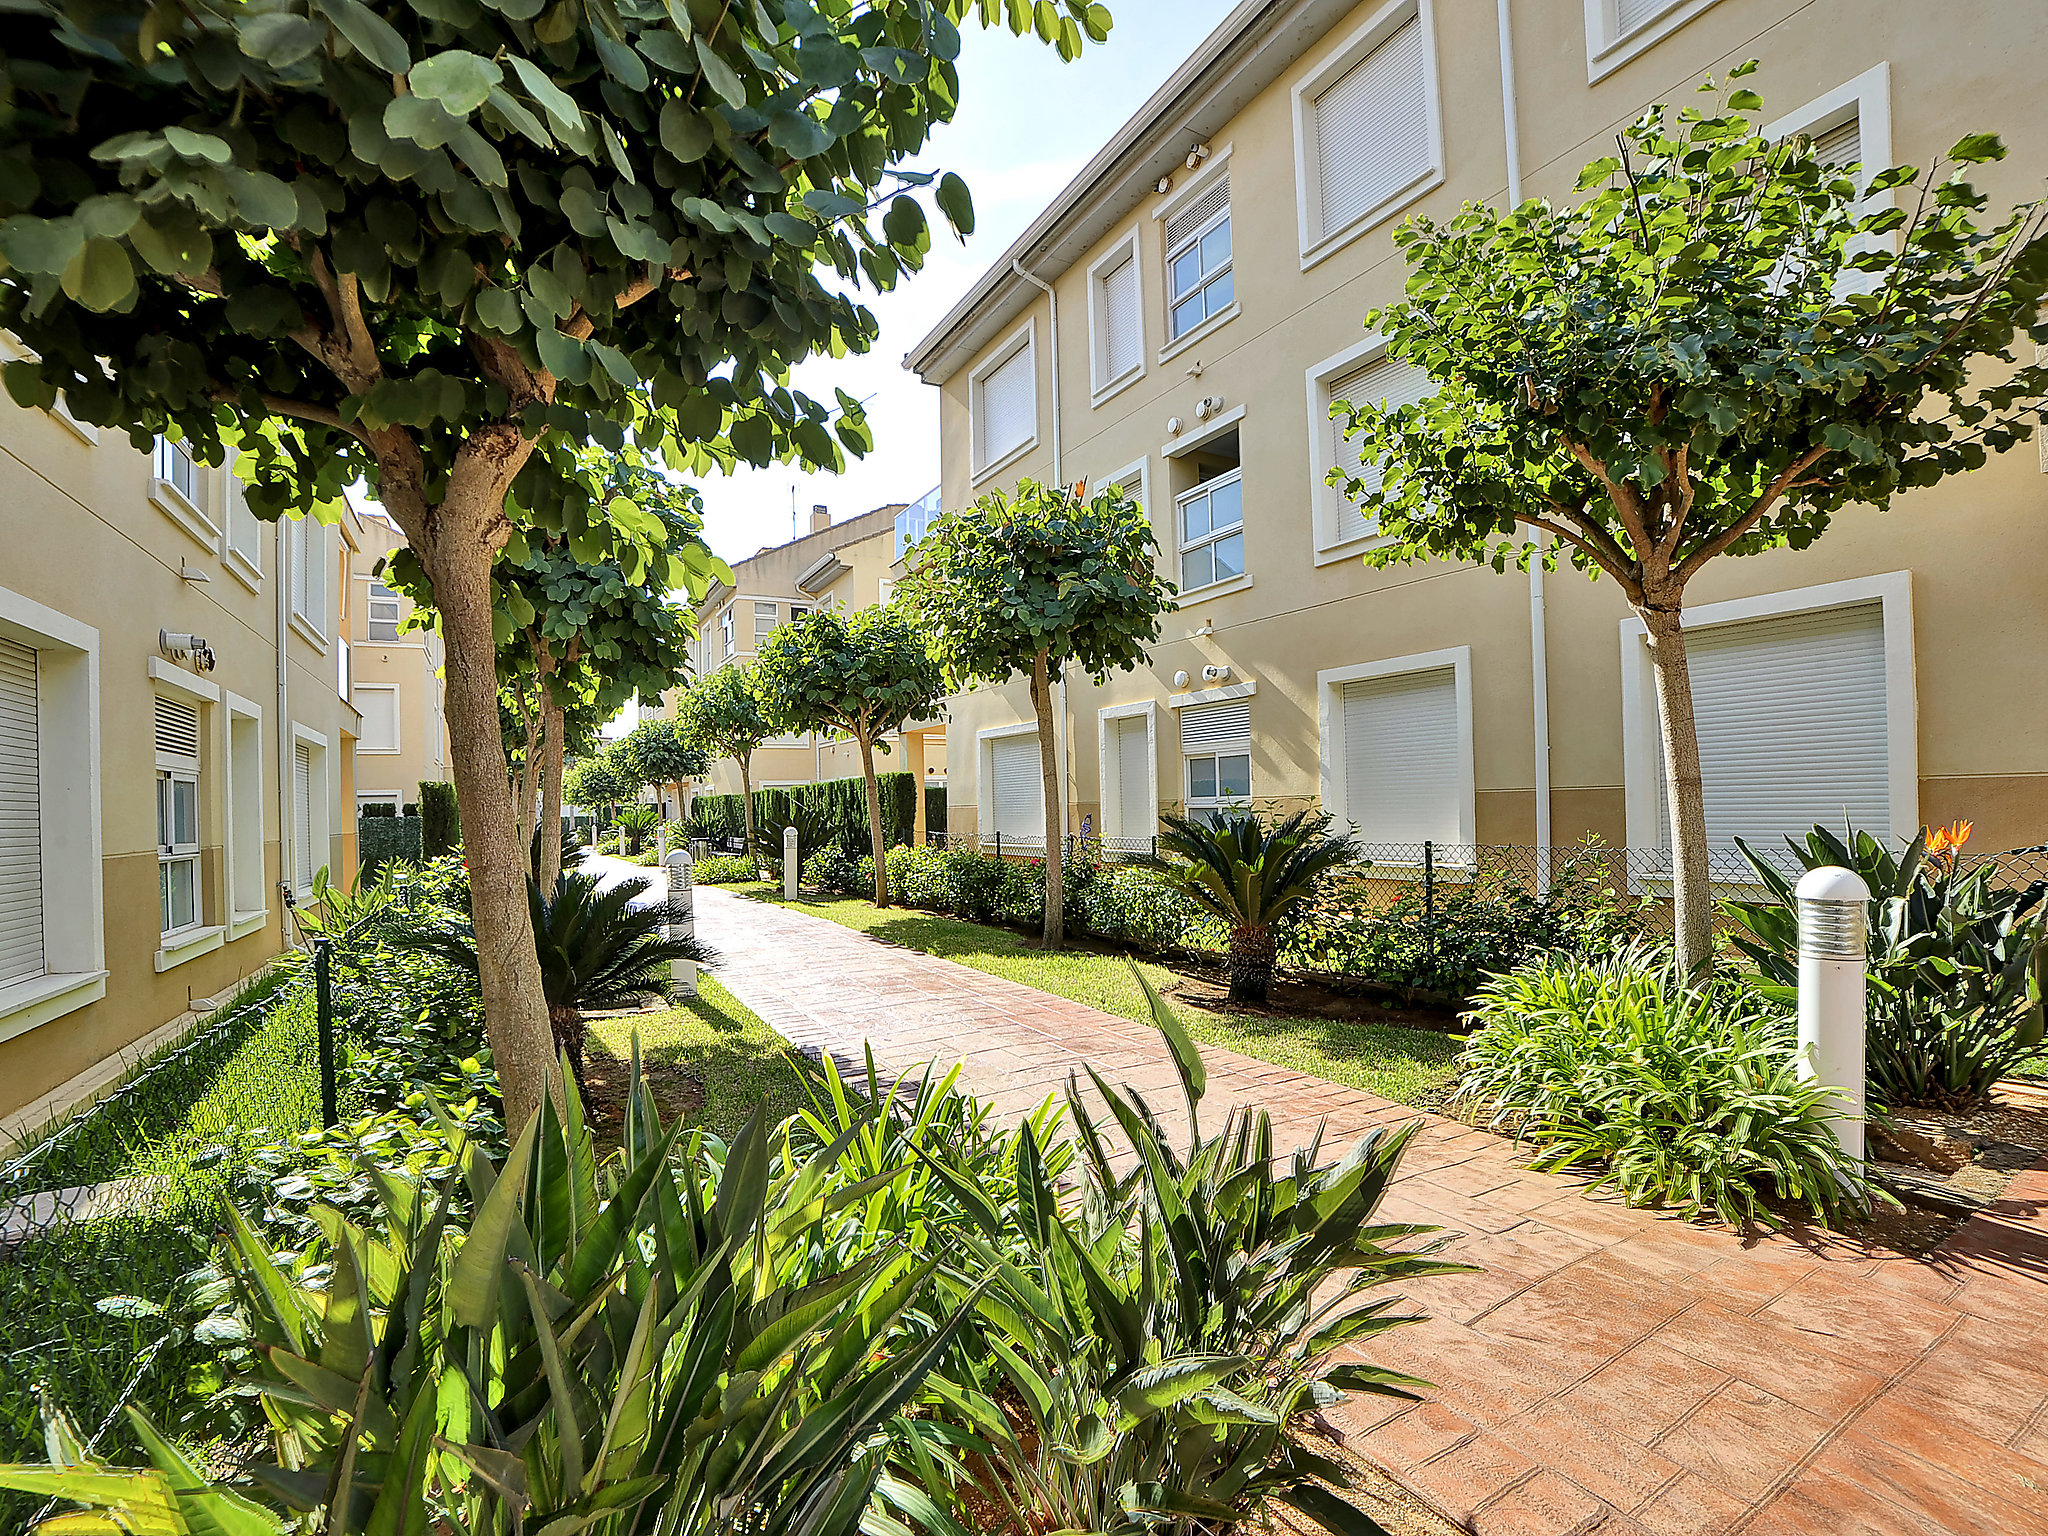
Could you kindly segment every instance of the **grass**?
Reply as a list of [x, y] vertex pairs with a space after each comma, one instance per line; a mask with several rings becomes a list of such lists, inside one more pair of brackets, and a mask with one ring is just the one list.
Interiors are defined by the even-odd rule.
[[[1216, 1011], [1174, 998], [1175, 1010], [1195, 1039], [1407, 1104], [1434, 1108], [1450, 1083], [1458, 1044], [1445, 1034], [1368, 1021]], [[741, 894], [780, 905], [1139, 1022], [1150, 1021], [1146, 1001], [1125, 957], [1073, 949], [1047, 954], [1009, 930], [903, 908], [879, 909], [857, 897], [783, 903], [776, 885], [758, 882], [727, 887]], [[1180, 979], [1163, 964], [1137, 962], [1149, 981], [1162, 991]]]
[[644, 1060], [677, 1065], [700, 1083], [704, 1096], [702, 1105], [686, 1119], [729, 1139], [759, 1106], [766, 1103], [768, 1124], [776, 1123], [808, 1105], [801, 1073], [784, 1041], [715, 980], [700, 971], [698, 1000], [658, 1014], [623, 1015], [592, 1020], [591, 1033], [598, 1046], [621, 1060], [629, 1056], [632, 1036], [637, 1030]]

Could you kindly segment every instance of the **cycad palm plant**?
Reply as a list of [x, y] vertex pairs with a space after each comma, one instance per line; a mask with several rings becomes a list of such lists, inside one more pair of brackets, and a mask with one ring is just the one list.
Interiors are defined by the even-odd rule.
[[1164, 814], [1154, 863], [1168, 883], [1229, 929], [1229, 993], [1233, 1001], [1264, 1004], [1268, 996], [1276, 951], [1275, 924], [1290, 911], [1311, 897], [1325, 874], [1356, 860], [1356, 850], [1349, 836], [1332, 835], [1329, 815], [1303, 809], [1271, 826], [1254, 810], [1217, 810], [1193, 819]]

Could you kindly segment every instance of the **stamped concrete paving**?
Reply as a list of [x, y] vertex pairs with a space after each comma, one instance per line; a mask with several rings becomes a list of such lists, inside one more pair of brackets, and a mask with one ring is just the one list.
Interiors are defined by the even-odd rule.
[[[1435, 1223], [1460, 1235], [1451, 1252], [1484, 1272], [1414, 1283], [1408, 1292], [1431, 1320], [1373, 1341], [1369, 1358], [1438, 1384], [1419, 1406], [1357, 1400], [1340, 1412], [1347, 1444], [1481, 1536], [1670, 1533], [2000, 1533], [2048, 1529], [2048, 1173], [2023, 1172], [1993, 1216], [1974, 1219], [1929, 1262], [1880, 1253], [1826, 1235], [1753, 1241], [1586, 1197], [1574, 1182], [1521, 1168], [1507, 1142], [1444, 1119], [1225, 1050], [1207, 1049], [1211, 1104], [1261, 1102], [1288, 1136], [1305, 1140], [1321, 1121], [1336, 1141], [1419, 1118], [1426, 1121], [1386, 1202], [1390, 1219]], [[1153, 1031], [1055, 996], [714, 888], [698, 890], [699, 934], [722, 953], [718, 979], [791, 1042], [857, 1059], [865, 1041], [888, 1067], [964, 1061], [966, 1084], [1012, 1116], [1028, 1112], [1085, 1060], [1165, 1108], [1179, 1099], [1169, 1059]]]

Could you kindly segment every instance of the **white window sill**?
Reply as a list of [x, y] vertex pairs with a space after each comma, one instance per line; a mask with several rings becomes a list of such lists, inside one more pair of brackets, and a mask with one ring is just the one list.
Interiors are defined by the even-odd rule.
[[299, 613], [294, 610], [290, 616], [290, 625], [301, 637], [323, 654], [327, 652], [329, 648], [327, 637]]
[[231, 942], [242, 938], [265, 927], [268, 920], [268, 910], [264, 909], [251, 912], [238, 912], [233, 915], [228, 926], [227, 939]]
[[1253, 576], [1246, 574], [1184, 592], [1177, 599], [1178, 609], [1182, 611], [1218, 598], [1234, 594], [1251, 588], [1254, 584]]
[[154, 969], [161, 973], [220, 948], [225, 941], [226, 929], [222, 925], [187, 930], [164, 936], [162, 947], [154, 955]]
[[1141, 361], [1121, 376], [1103, 384], [1092, 392], [1090, 402], [1091, 409], [1099, 407], [1144, 378], [1147, 371]]
[[219, 529], [202, 513], [198, 507], [168, 482], [160, 479], [152, 479], [147, 498], [209, 553], [217, 552], [220, 536]]
[[1175, 339], [1158, 352], [1158, 361], [1163, 364], [1208, 336], [1236, 317], [1240, 311], [1239, 302], [1234, 300], [1225, 309], [1207, 318], [1199, 325]]
[[230, 546], [224, 553], [223, 563], [228, 572], [253, 592], [260, 592], [262, 581], [261, 568]]
[[100, 440], [97, 427], [81, 421], [73, 415], [61, 394], [56, 405], [49, 413], [58, 423], [66, 428], [83, 443], [89, 446], [96, 446]]
[[0, 988], [0, 1040], [7, 1040], [105, 997], [107, 970], [83, 972], [49, 973]]
[[1024, 441], [991, 463], [973, 470], [971, 483], [977, 485], [1019, 461], [1038, 446], [1039, 436], [1035, 433]]
[[1341, 544], [1316, 549], [1314, 556], [1314, 564], [1319, 567], [1354, 559], [1373, 549], [1386, 546], [1394, 541], [1388, 536], [1375, 532]]
[[1426, 194], [1442, 185], [1445, 179], [1441, 167], [1432, 166], [1421, 172], [1412, 180], [1338, 229], [1307, 246], [1301, 251], [1301, 270], [1305, 272], [1345, 248], [1377, 226], [1388, 221]]

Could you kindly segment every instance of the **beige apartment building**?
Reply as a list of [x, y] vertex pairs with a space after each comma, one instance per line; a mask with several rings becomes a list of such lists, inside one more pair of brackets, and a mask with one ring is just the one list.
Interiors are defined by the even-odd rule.
[[[924, 532], [937, 509], [937, 491], [917, 502], [889, 504], [836, 524], [822, 504], [811, 509], [809, 529], [801, 536], [733, 564], [734, 584], [715, 586], [699, 606], [694, 673], [704, 677], [723, 665], [751, 663], [761, 645], [777, 628], [819, 608], [861, 609], [890, 601], [906, 547]], [[858, 749], [850, 739], [805, 734], [770, 739], [752, 756], [751, 773], [755, 788], [784, 787], [858, 775], [862, 770]], [[877, 755], [877, 772], [910, 771], [926, 786], [947, 781], [946, 727], [943, 721], [915, 722], [902, 735], [886, 738], [887, 750]], [[742, 783], [736, 762], [722, 758], [711, 763], [708, 793], [738, 793]], [[924, 805], [920, 796], [918, 814], [921, 836]]]
[[[1842, 163], [1927, 165], [1967, 131], [1997, 131], [2013, 152], [1975, 177], [1997, 208], [2039, 196], [2048, 166], [2048, 103], [2036, 67], [2048, 53], [2048, 7], [2027, 0], [1245, 0], [1109, 142], [904, 362], [942, 392], [943, 506], [956, 509], [1016, 479], [1119, 481], [1146, 505], [1181, 599], [1148, 663], [1098, 689], [1077, 675], [1064, 688], [1065, 829], [1148, 838], [1162, 807], [1319, 802], [1373, 843], [1566, 844], [1588, 834], [1650, 852], [1666, 847], [1655, 709], [1642, 630], [1611, 583], [1436, 563], [1375, 570], [1360, 563], [1376, 530], [1324, 477], [1350, 453], [1327, 413], [1332, 398], [1418, 399], [1427, 378], [1387, 358], [1362, 316], [1401, 295], [1406, 269], [1391, 237], [1403, 218], [1530, 195], [1568, 202], [1580, 166], [1613, 150], [1613, 134], [1651, 102], [1688, 103], [1700, 78], [1755, 56], [1774, 133], [1810, 132]], [[1718, 848], [1828, 821], [1907, 837], [1922, 824], [1971, 817], [1980, 849], [2040, 843], [2048, 833], [2048, 454], [2029, 447], [1880, 512], [1850, 509], [1812, 549], [1713, 561], [1687, 594], [1710, 833]], [[1044, 835], [1030, 710], [1022, 684], [954, 699], [951, 828], [1023, 842]]]
[[346, 699], [353, 628], [362, 621], [343, 578], [366, 530], [351, 511], [336, 525], [261, 522], [248, 511], [230, 472], [198, 465], [167, 440], [140, 452], [120, 433], [0, 401], [0, 733], [0, 1143], [106, 1084], [140, 1045], [171, 1039], [175, 1024], [261, 967], [288, 941], [282, 889], [305, 901], [322, 866], [344, 880], [354, 872], [353, 758], [360, 721]]
[[421, 781], [448, 782], [453, 777], [446, 725], [442, 638], [434, 629], [405, 629], [413, 604], [378, 577], [379, 564], [406, 542], [400, 530], [377, 512], [362, 516], [363, 543], [350, 557], [350, 602], [358, 637], [352, 652], [351, 701], [363, 720], [356, 748], [355, 804], [386, 802], [402, 807], [416, 801]]

